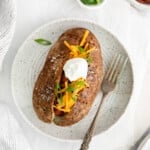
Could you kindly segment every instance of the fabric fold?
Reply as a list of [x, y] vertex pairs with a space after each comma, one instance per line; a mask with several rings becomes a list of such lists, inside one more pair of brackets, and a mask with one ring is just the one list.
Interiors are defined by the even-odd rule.
[[4, 104], [0, 104], [0, 115], [1, 113], [0, 122], [0, 150], [31, 150], [29, 145], [27, 141], [23, 135], [23, 133], [19, 125], [12, 114], [8, 107]]

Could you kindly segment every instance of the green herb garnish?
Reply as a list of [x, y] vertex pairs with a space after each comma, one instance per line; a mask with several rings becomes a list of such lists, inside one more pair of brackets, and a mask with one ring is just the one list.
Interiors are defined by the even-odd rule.
[[62, 95], [61, 94], [59, 98], [57, 98], [57, 100], [58, 104], [62, 104], [63, 100]]
[[77, 81], [77, 83], [76, 83], [79, 88], [84, 86], [85, 84], [85, 82], [83, 81]]
[[77, 100], [77, 96], [72, 96], [72, 100], [75, 101]]
[[60, 89], [60, 84], [58, 83], [55, 84], [55, 89], [58, 90]]
[[35, 39], [35, 42], [39, 43], [37, 44], [46, 45], [46, 46], [49, 45], [53, 44], [49, 41], [41, 38], [39, 39]]
[[55, 96], [56, 94], [58, 104], [62, 104], [63, 100], [63, 98], [62, 93], [58, 94], [58, 91], [61, 90], [60, 84], [58, 83], [56, 83], [55, 86]]
[[55, 88], [55, 93], [58, 98], [58, 90], [60, 90], [60, 85], [61, 84], [57, 83], [56, 82], [55, 86], [54, 90]]
[[78, 46], [78, 48], [80, 52], [81, 53], [85, 52], [85, 49], [80, 46]]
[[75, 88], [71, 85], [69, 85], [67, 89], [68, 92], [70, 93], [75, 91]]
[[87, 5], [95, 5], [103, 2], [103, 0], [81, 0], [81, 2]]
[[61, 119], [61, 118], [55, 115], [55, 116], [53, 120], [55, 123], [60, 123]]
[[93, 58], [90, 56], [86, 59], [89, 64], [91, 64], [93, 62]]

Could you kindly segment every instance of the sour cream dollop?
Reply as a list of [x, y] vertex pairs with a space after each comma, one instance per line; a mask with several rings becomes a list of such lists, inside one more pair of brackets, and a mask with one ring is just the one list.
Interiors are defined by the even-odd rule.
[[88, 64], [86, 60], [82, 58], [71, 58], [73, 59], [69, 59], [65, 64], [63, 68], [66, 78], [68, 78], [71, 82], [76, 80], [80, 78], [82, 78], [86, 79], [88, 70]]

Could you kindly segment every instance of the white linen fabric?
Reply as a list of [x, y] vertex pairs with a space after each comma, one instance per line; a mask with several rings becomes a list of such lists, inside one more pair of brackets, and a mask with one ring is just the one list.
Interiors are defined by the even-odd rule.
[[14, 30], [16, 19], [16, 12], [14, 0], [1, 0], [0, 3], [0, 71], [2, 70], [2, 66], [4, 58], [4, 56], [5, 56], [7, 52], [13, 36]]
[[22, 133], [22, 131], [19, 126], [17, 122], [9, 109], [5, 104], [0, 104], [0, 150], [30, 150], [30, 148], [28, 144], [28, 143], [24, 137]]

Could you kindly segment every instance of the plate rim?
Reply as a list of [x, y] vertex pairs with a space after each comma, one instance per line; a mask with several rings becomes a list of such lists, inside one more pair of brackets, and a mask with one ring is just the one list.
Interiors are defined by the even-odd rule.
[[134, 91], [135, 88], [134, 87], [135, 84], [134, 79], [135, 75], [134, 74], [133, 64], [131, 60], [132, 60], [127, 50], [126, 49], [125, 45], [113, 34], [108, 30], [103, 27], [99, 24], [94, 21], [88, 20], [90, 19], [85, 19], [70, 17], [65, 18], [65, 17], [60, 19], [56, 19], [52, 21], [51, 21], [40, 26], [30, 33], [22, 43], [18, 49], [16, 53], [12, 64], [10, 77], [11, 83], [11, 91], [13, 99], [14, 102], [21, 116], [28, 124], [30, 126], [42, 135], [47, 136], [45, 137], [51, 138], [57, 140], [61, 142], [67, 141], [73, 143], [71, 142], [77, 143], [75, 142], [79, 142], [83, 139], [65, 139], [53, 136], [49, 134], [47, 134], [38, 128], [33, 124], [29, 120], [22, 111], [15, 97], [13, 85], [13, 81], [12, 79], [14, 67], [15, 62], [17, 55], [21, 50], [30, 38], [37, 32], [43, 28], [44, 28], [49, 25], [56, 24], [61, 22], [68, 21], [84, 22], [95, 25], [99, 27], [106, 32], [116, 39], [123, 48], [124, 49], [126, 54], [129, 59], [130, 64], [131, 64], [132, 81], [132, 87], [131, 92], [128, 103], [123, 112], [115, 122], [109, 127], [108, 127], [100, 133], [96, 135], [93, 135], [93, 138], [96, 138], [101, 135], [113, 128], [125, 114], [125, 113], [131, 102], [131, 101]]

